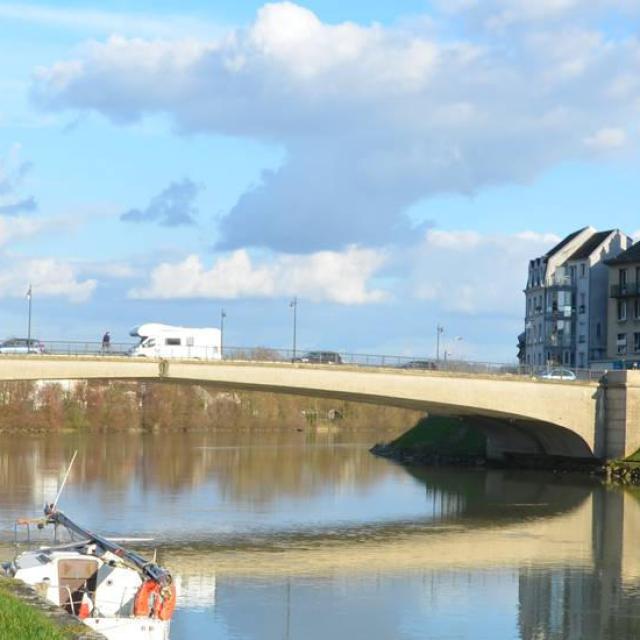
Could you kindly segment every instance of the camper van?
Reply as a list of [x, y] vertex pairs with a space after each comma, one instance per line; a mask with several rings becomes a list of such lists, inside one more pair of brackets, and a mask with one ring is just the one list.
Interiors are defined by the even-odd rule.
[[213, 328], [194, 328], [174, 326], [155, 323], [147, 323], [134, 328], [130, 332], [131, 336], [139, 338], [140, 342], [130, 350], [130, 355], [135, 356], [142, 356], [156, 358], [192, 358], [212, 360], [221, 360], [221, 333], [219, 329]]

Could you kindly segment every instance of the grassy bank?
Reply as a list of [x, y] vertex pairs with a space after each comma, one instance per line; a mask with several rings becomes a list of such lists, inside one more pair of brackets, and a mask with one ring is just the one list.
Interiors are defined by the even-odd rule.
[[419, 451], [419, 452], [455, 456], [467, 455], [472, 456], [484, 456], [486, 451], [486, 439], [478, 430], [468, 426], [461, 419], [446, 417], [432, 416], [420, 419], [414, 427], [393, 441], [388, 445], [396, 449]]
[[87, 629], [78, 622], [71, 628], [65, 629], [48, 617], [42, 610], [23, 601], [18, 595], [20, 587], [7, 578], [0, 578], [0, 637], [4, 640], [67, 640], [78, 638], [78, 633]]
[[403, 463], [414, 464], [476, 464], [485, 460], [486, 454], [486, 437], [476, 429], [466, 424], [461, 419], [449, 417], [431, 416], [419, 420], [415, 426], [401, 436], [387, 444], [377, 445], [370, 450], [375, 454], [391, 458]]
[[605, 466], [606, 475], [608, 480], [618, 484], [631, 485], [640, 486], [640, 450], [638, 450], [626, 458], [618, 460], [611, 460]]

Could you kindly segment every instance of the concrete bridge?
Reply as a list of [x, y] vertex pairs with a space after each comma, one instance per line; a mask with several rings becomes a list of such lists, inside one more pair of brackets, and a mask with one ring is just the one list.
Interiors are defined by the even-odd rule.
[[488, 376], [446, 372], [281, 363], [153, 360], [123, 357], [29, 356], [4, 356], [0, 358], [0, 380], [140, 380], [202, 384], [224, 388], [247, 389], [332, 398], [418, 409], [436, 415], [458, 416], [487, 434], [489, 456], [498, 458], [507, 452], [544, 454], [577, 457], [617, 458], [629, 455], [640, 448], [640, 372], [632, 371], [609, 372], [599, 381], [546, 381], [517, 376]]

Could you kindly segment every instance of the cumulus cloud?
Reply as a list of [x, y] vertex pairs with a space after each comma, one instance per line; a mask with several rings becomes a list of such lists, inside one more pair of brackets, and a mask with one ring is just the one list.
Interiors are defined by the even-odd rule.
[[191, 225], [195, 223], [194, 216], [198, 213], [194, 203], [201, 187], [190, 180], [186, 178], [180, 182], [173, 182], [159, 194], [153, 197], [147, 207], [143, 209], [131, 209], [120, 216], [121, 220], [127, 222], [156, 222], [163, 226], [171, 226]]
[[[593, 145], [622, 143], [635, 148], [640, 87], [640, 44], [635, 37], [617, 36], [595, 23], [574, 18], [591, 4], [605, 26], [608, 12], [628, 6], [621, 0], [494, 0], [487, 2], [464, 0], [451, 20], [464, 20], [479, 10], [486, 19], [498, 16], [507, 27], [519, 10], [529, 14], [519, 29], [490, 39], [473, 33], [457, 40], [433, 34], [455, 32], [455, 25], [443, 24], [438, 28], [368, 26], [324, 23], [312, 12], [289, 1], [262, 6], [254, 23], [209, 43], [187, 40], [176, 42], [115, 37], [88, 45], [78, 57], [37, 70], [32, 95], [41, 108], [96, 110], [117, 122], [131, 121], [151, 113], [169, 113], [183, 132], [210, 132], [275, 142], [286, 149], [285, 163], [243, 194], [221, 222], [219, 247], [265, 246], [288, 253], [404, 240], [416, 233], [405, 213], [412, 204], [437, 193], [471, 194], [489, 185], [529, 181], [556, 163], [593, 155]], [[611, 136], [611, 121], [625, 136]]]
[[11, 257], [1, 261], [5, 263], [0, 270], [0, 297], [24, 297], [30, 282], [33, 288], [34, 295], [49, 297], [63, 297], [74, 303], [84, 302], [90, 298], [97, 285], [96, 280], [91, 279], [79, 280], [72, 264], [58, 260], [48, 258], [27, 260]]
[[422, 241], [410, 255], [410, 287], [415, 298], [433, 303], [444, 310], [465, 313], [487, 313], [518, 317], [524, 315], [524, 297], [521, 292], [526, 283], [528, 260], [543, 254], [558, 242], [559, 238], [553, 234], [526, 232], [508, 235], [492, 234], [483, 234], [473, 231], [453, 231], [429, 230]]
[[191, 255], [179, 263], [162, 263], [151, 271], [149, 285], [132, 290], [129, 295], [134, 298], [157, 299], [268, 297], [299, 295], [316, 302], [327, 301], [343, 304], [359, 304], [379, 302], [387, 297], [384, 291], [368, 288], [368, 281], [384, 263], [385, 259], [379, 252], [355, 247], [350, 247], [342, 253], [324, 251], [306, 255], [278, 255], [262, 260], [253, 260], [246, 250], [237, 250], [224, 257], [219, 257], [210, 268], [205, 267], [199, 256]]

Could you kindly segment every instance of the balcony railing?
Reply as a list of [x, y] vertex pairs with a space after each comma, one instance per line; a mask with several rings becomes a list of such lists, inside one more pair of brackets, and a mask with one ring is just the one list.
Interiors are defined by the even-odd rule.
[[631, 297], [640, 295], [640, 282], [632, 282], [632, 283], [612, 285], [610, 289], [610, 296], [615, 298], [624, 297]]
[[555, 275], [547, 279], [547, 287], [554, 287], [569, 288], [574, 287], [575, 283], [570, 276], [563, 276]]
[[564, 336], [560, 337], [556, 336], [547, 336], [544, 342], [545, 348], [568, 348], [574, 346], [574, 340], [573, 336]]

